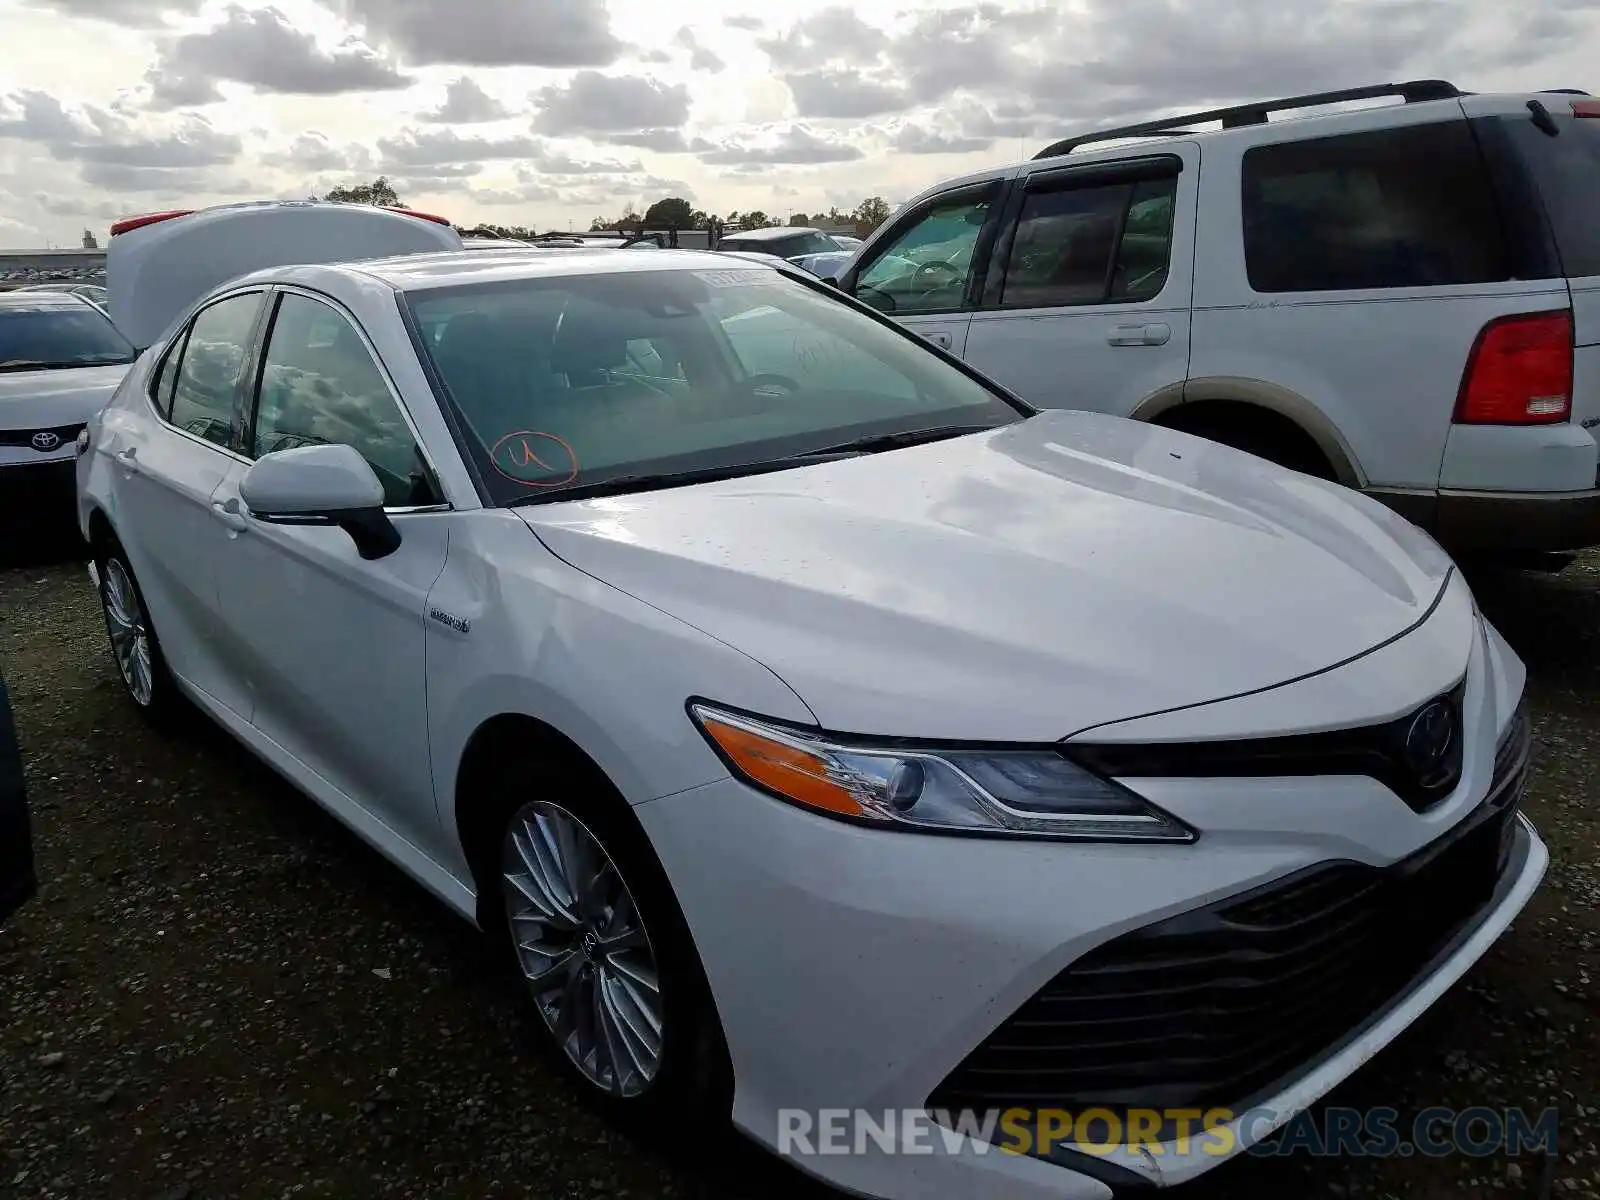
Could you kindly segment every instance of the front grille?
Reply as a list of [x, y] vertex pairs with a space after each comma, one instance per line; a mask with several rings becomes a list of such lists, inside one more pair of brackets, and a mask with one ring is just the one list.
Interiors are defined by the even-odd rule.
[[47, 427], [38, 427], [26, 429], [0, 429], [0, 445], [33, 449], [33, 437], [40, 433], [54, 434], [60, 441], [46, 453], [55, 453], [64, 447], [72, 445], [85, 426], [81, 422], [76, 424]]
[[1527, 714], [1519, 708], [1498, 749], [1493, 787], [1484, 802], [1452, 831], [1408, 859], [1383, 870], [1349, 861], [1322, 864], [1205, 908], [1183, 913], [1113, 939], [1071, 964], [999, 1027], [952, 1072], [927, 1101], [935, 1109], [1035, 1107], [1104, 1108], [1124, 1114], [1131, 1108], [1247, 1108], [1292, 1071], [1321, 1059], [1394, 1002], [1486, 907], [1506, 866], [1514, 819], [1529, 765]]
[[[1099, 774], [1113, 778], [1222, 778], [1363, 775], [1376, 779], [1417, 812], [1424, 812], [1446, 799], [1459, 783], [1463, 749], [1460, 736], [1465, 679], [1450, 690], [1399, 718], [1377, 725], [1275, 737], [1181, 743], [1131, 744], [1068, 743], [1066, 750], [1076, 762]], [[1442, 758], [1421, 770], [1410, 759], [1407, 743], [1418, 717], [1441, 704], [1447, 706], [1453, 736]]]

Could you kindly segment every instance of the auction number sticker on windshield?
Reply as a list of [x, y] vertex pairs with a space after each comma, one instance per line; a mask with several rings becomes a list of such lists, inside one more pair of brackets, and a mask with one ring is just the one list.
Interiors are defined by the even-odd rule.
[[694, 272], [695, 276], [711, 287], [732, 287], [747, 286], [761, 278], [763, 271], [759, 268], [741, 269]]

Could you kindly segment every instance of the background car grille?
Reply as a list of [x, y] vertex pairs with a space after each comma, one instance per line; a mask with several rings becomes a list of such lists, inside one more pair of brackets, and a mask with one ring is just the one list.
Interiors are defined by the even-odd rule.
[[1250, 892], [1119, 936], [1067, 967], [971, 1053], [929, 1098], [929, 1108], [1104, 1107], [1120, 1113], [1132, 1108], [1247, 1108], [1292, 1070], [1324, 1057], [1393, 1002], [1486, 906], [1505, 867], [1529, 759], [1529, 723], [1520, 707], [1498, 746], [1493, 786], [1486, 801], [1453, 830], [1410, 858], [1383, 870], [1351, 862], [1321, 864]]
[[32, 449], [32, 437], [41, 432], [54, 433], [61, 441], [50, 453], [54, 453], [64, 447], [72, 445], [84, 427], [83, 422], [78, 424], [49, 427], [38, 427], [18, 430], [8, 429], [0, 429], [0, 446], [12, 446]]

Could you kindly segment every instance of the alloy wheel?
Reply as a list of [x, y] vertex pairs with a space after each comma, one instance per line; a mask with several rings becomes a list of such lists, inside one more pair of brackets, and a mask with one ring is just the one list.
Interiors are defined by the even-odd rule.
[[556, 803], [536, 802], [521, 807], [510, 823], [502, 854], [503, 897], [518, 962], [542, 1019], [566, 1055], [589, 1082], [608, 1094], [628, 1099], [643, 1092], [655, 1078], [662, 1061], [664, 1009], [656, 957], [629, 885], [606, 849], [582, 821]]
[[104, 560], [102, 603], [111, 646], [119, 669], [130, 696], [141, 707], [150, 707], [154, 696], [154, 675], [151, 640], [147, 620], [133, 583], [120, 559], [113, 557]]

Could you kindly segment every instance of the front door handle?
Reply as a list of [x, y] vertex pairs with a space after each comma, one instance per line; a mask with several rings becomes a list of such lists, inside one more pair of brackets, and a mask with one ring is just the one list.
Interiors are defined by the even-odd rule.
[[1171, 328], [1167, 323], [1156, 322], [1152, 323], [1117, 325], [1108, 336], [1109, 343], [1114, 346], [1157, 346], [1166, 344], [1171, 338]]
[[245, 531], [249, 526], [248, 519], [238, 510], [237, 501], [213, 502], [211, 506], [213, 515], [225, 526], [231, 531], [236, 533]]
[[948, 332], [938, 331], [929, 331], [922, 334], [925, 339], [942, 348], [950, 349], [952, 345], [952, 337]]

